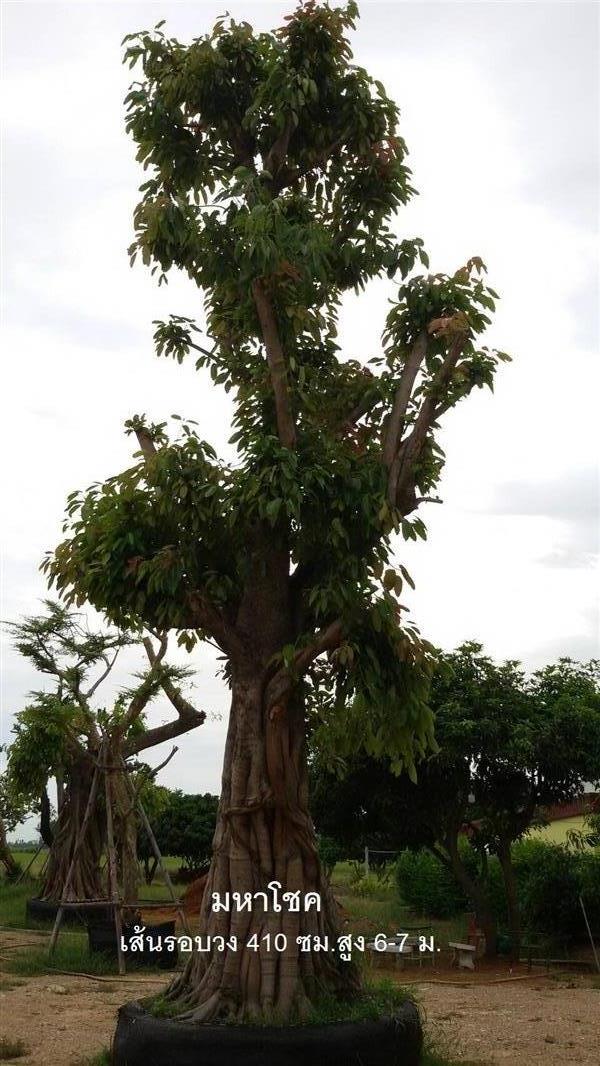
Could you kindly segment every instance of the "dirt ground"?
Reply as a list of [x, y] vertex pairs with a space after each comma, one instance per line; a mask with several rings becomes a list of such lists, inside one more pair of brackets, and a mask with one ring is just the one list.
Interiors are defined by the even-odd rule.
[[[455, 985], [448, 982], [448, 973], [427, 980], [424, 973], [411, 975], [431, 1033], [439, 1037], [441, 1045], [458, 1058], [477, 1063], [502, 1063], [517, 1066], [566, 1066], [570, 1063], [598, 1066], [600, 1033], [600, 988], [591, 987], [591, 980], [570, 974], [560, 981], [537, 974], [523, 980], [483, 984], [483, 977], [469, 984], [457, 976]], [[11, 1039], [23, 1039], [30, 1053], [13, 1061], [24, 1066], [78, 1066], [82, 1060], [109, 1044], [115, 1025], [116, 1010], [124, 1001], [148, 995], [166, 985], [165, 977], [131, 974], [124, 977], [89, 978], [64, 974], [26, 978], [4, 972], [0, 972], [0, 1033]], [[0, 956], [6, 960], [17, 948], [31, 942], [39, 945], [39, 940], [20, 930], [0, 933]]]

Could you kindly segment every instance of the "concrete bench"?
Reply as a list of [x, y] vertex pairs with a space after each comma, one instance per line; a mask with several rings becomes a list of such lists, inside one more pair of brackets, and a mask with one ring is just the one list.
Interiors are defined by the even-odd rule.
[[403, 970], [406, 957], [412, 956], [413, 952], [413, 946], [408, 944], [400, 944], [391, 937], [386, 943], [385, 948], [376, 948], [374, 942], [367, 943], [367, 949], [374, 953], [375, 956], [391, 954], [396, 956], [396, 965]]
[[449, 947], [453, 949], [453, 954], [452, 965], [462, 968], [471, 970], [475, 970], [474, 959], [476, 949], [474, 945], [457, 942], [449, 942]]

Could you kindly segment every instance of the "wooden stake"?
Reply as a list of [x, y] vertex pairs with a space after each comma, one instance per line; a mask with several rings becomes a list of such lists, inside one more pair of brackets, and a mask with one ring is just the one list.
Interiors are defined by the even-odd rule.
[[136, 803], [141, 819], [147, 834], [153, 851], [169, 891], [170, 895], [179, 915], [183, 927], [186, 934], [190, 935], [190, 931], [186, 919], [184, 910], [179, 901], [176, 895], [167, 869], [163, 862], [162, 854], [158, 845], [141, 800], [135, 793], [128, 774], [127, 768], [124, 761], [121, 756], [122, 767], [125, 774], [126, 786], [130, 794]]
[[[117, 942], [118, 971], [121, 976], [125, 973], [125, 963], [122, 948], [122, 927], [120, 903], [118, 893], [118, 882], [116, 853], [114, 841], [111, 791], [111, 771], [105, 766], [105, 786], [107, 829], [109, 888], [109, 892], [112, 906]], [[108, 757], [108, 744], [105, 751]]]

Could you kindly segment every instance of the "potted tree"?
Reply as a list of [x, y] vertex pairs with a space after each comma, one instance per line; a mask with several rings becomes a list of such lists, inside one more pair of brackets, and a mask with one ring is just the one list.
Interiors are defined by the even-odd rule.
[[[7, 780], [15, 794], [35, 800], [45, 789], [49, 778], [55, 776], [61, 781], [56, 825], [53, 832], [46, 873], [39, 896], [28, 901], [27, 912], [30, 919], [53, 919], [67, 887], [69, 899], [76, 901], [97, 900], [108, 897], [101, 862], [106, 845], [106, 815], [102, 790], [97, 790], [84, 835], [76, 848], [78, 835], [85, 816], [102, 741], [108, 738], [110, 756], [112, 793], [124, 902], [135, 908], [138, 896], [137, 824], [121, 765], [141, 752], [200, 725], [206, 717], [186, 700], [178, 685], [189, 672], [166, 664], [167, 637], [161, 636], [157, 646], [148, 635], [141, 641], [150, 664], [132, 687], [122, 686], [110, 708], [98, 706], [98, 692], [114, 668], [121, 648], [137, 643], [135, 637], [121, 631], [91, 632], [81, 618], [60, 605], [47, 600], [45, 615], [29, 617], [11, 627], [17, 649], [53, 684], [51, 690], [33, 692], [29, 704], [16, 715], [14, 739], [8, 753]], [[173, 720], [149, 729], [143, 713], [160, 692], [165, 694], [178, 712]], [[80, 914], [100, 916], [98, 908]], [[103, 917], [110, 920], [109, 907]]]

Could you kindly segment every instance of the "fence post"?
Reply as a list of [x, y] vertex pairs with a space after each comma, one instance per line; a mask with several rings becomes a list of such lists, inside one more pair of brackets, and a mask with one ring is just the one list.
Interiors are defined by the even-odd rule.
[[364, 853], [364, 858], [365, 876], [368, 877], [370, 872], [369, 859], [369, 850], [368, 846], [365, 846]]

